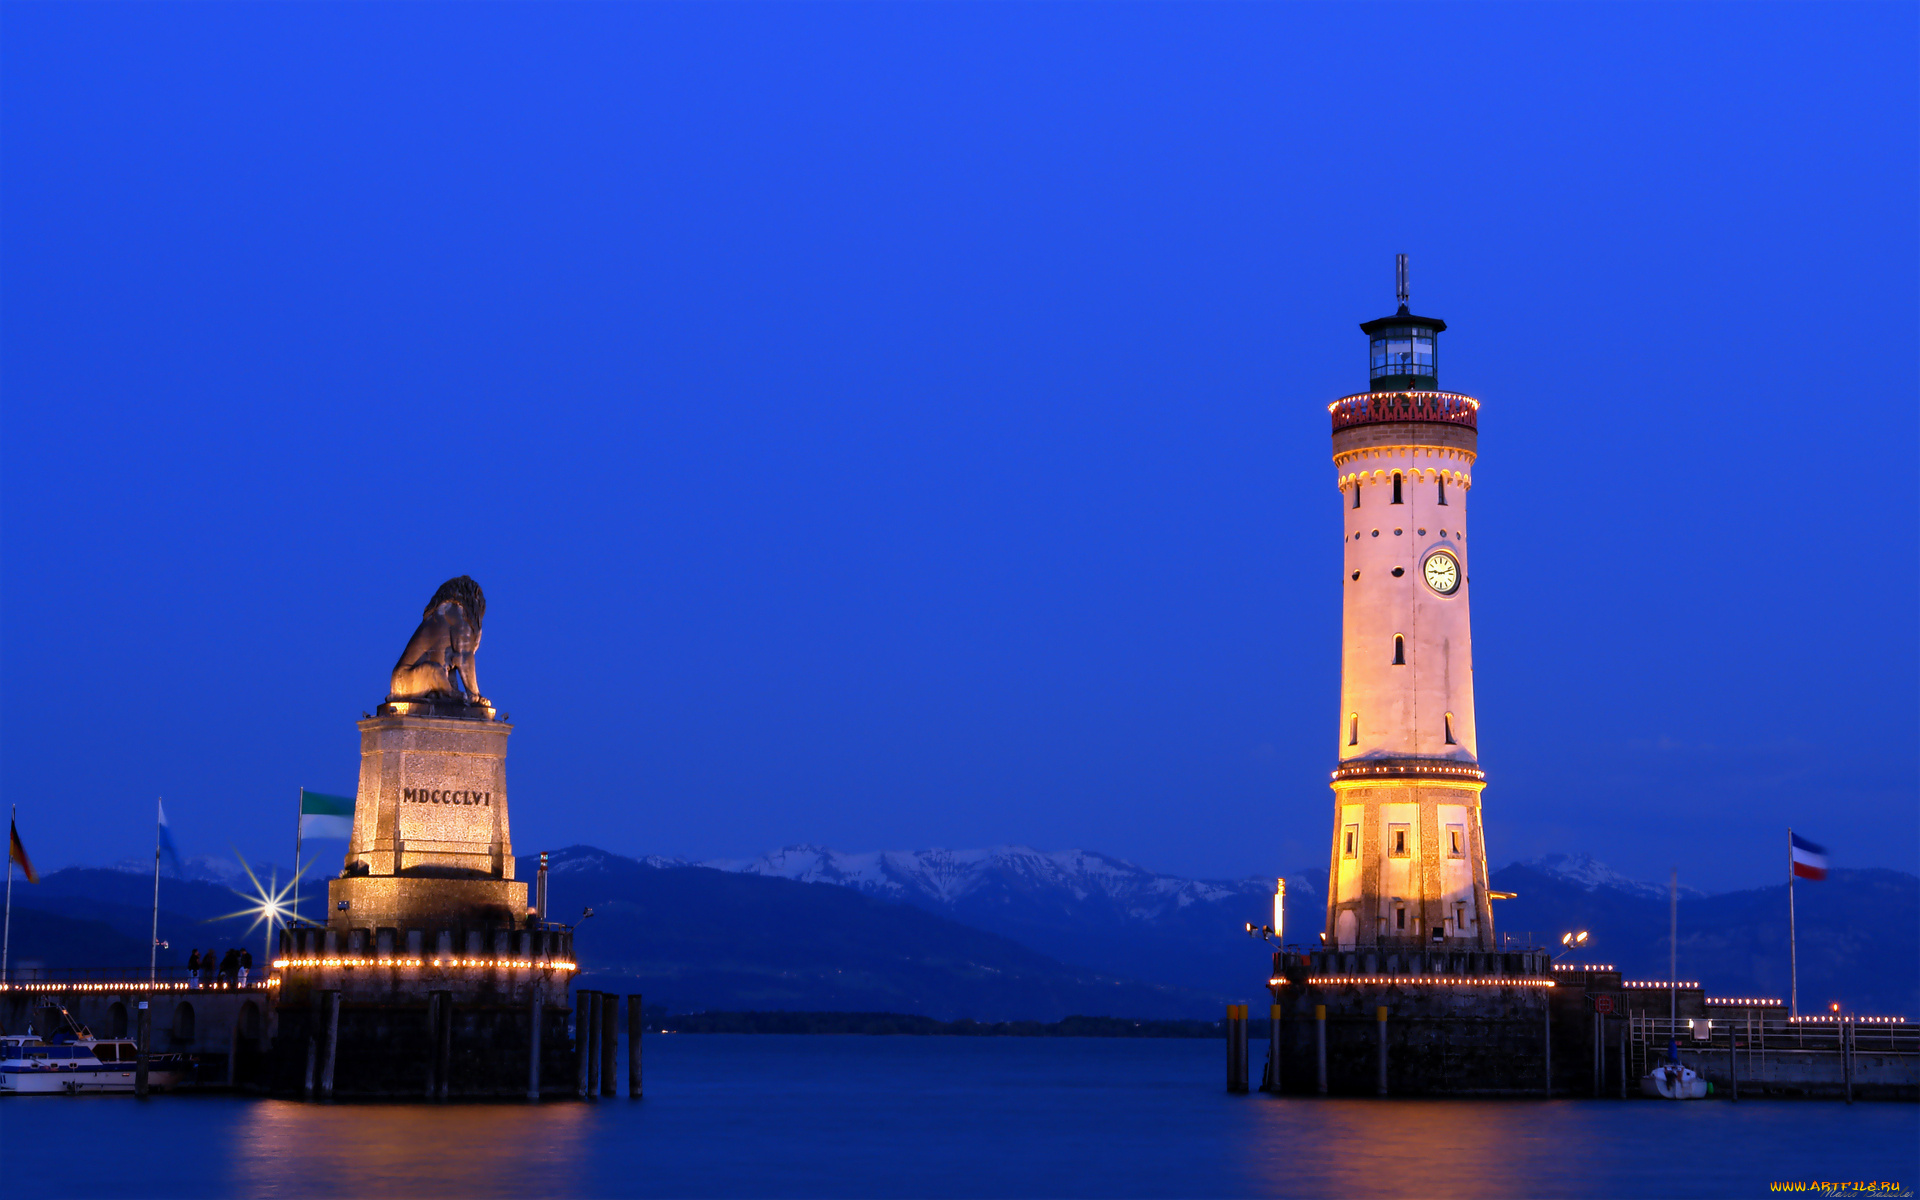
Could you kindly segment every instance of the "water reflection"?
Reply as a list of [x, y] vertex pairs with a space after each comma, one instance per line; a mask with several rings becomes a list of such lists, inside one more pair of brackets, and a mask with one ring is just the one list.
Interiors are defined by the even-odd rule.
[[493, 1196], [891, 1198], [1287, 1196], [1570, 1197], [1764, 1195], [1777, 1180], [1899, 1180], [1911, 1187], [1915, 1149], [1913, 1106], [1777, 1101], [1672, 1104], [1656, 1101], [1332, 1099], [1226, 1095], [1218, 1042], [1194, 1040], [716, 1036], [659, 1038], [648, 1046], [648, 1099], [541, 1104], [307, 1104], [229, 1096], [0, 1100], [0, 1160], [7, 1197]]
[[1583, 1154], [1592, 1146], [1561, 1140], [1590, 1138], [1573, 1108], [1535, 1102], [1323, 1099], [1258, 1097], [1248, 1108], [1261, 1132], [1242, 1144], [1249, 1181], [1260, 1180], [1271, 1194], [1353, 1195], [1425, 1197], [1529, 1197], [1565, 1192], [1565, 1184], [1555, 1182], [1567, 1168], [1570, 1151]]
[[498, 1194], [506, 1182], [548, 1194], [581, 1194], [584, 1140], [594, 1112], [585, 1104], [451, 1104], [441, 1105], [311, 1104], [289, 1101], [262, 1101], [246, 1106], [231, 1147], [235, 1195], [311, 1194], [440, 1196], [459, 1194]]

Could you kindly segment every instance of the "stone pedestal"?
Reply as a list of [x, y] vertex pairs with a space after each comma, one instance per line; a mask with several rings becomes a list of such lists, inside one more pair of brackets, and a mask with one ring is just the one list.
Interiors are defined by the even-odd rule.
[[491, 718], [491, 708], [476, 719], [410, 715], [383, 715], [360, 721], [362, 762], [347, 867], [348, 875], [428, 877], [511, 880], [514, 868], [507, 810], [505, 756], [512, 725]]

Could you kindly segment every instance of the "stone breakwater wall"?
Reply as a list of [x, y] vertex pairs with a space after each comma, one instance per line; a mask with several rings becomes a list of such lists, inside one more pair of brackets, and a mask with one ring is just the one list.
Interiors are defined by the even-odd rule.
[[[1276, 955], [1271, 990], [1279, 1014], [1277, 1091], [1299, 1094], [1376, 1095], [1383, 1090], [1390, 1095], [1540, 1095], [1544, 1090], [1548, 1067], [1547, 1030], [1552, 988], [1546, 985], [1550, 965], [1543, 953], [1413, 952], [1385, 954], [1323, 952]], [[1254, 1081], [1260, 1081], [1268, 1047], [1254, 1043]]]
[[575, 1091], [571, 932], [520, 928], [454, 915], [430, 914], [410, 929], [404, 914], [397, 924], [295, 930], [282, 934], [275, 1032], [262, 1086], [278, 1094], [375, 1098], [527, 1097], [536, 1085], [541, 1096], [563, 1097]]

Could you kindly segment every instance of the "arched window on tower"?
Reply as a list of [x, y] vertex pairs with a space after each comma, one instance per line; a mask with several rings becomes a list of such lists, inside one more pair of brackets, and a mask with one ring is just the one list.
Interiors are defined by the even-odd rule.
[[1358, 742], [1358, 717], [1357, 713], [1350, 714], [1349, 735], [1349, 740], [1348, 744], [1351, 746], [1357, 746]]
[[1402, 474], [1396, 471], [1392, 477], [1392, 504], [1398, 505], [1403, 503], [1402, 492]]
[[1405, 665], [1404, 636], [1396, 634], [1394, 638], [1394, 648], [1393, 665]]
[[1445, 744], [1452, 745], [1457, 744], [1452, 728], [1451, 720], [1452, 720], [1451, 712], [1444, 714], [1444, 722]]
[[1353, 497], [1352, 506], [1355, 510], [1361, 507], [1361, 481], [1357, 475], [1354, 480], [1353, 489]]
[[1438, 504], [1442, 506], [1447, 505], [1445, 481], [1444, 475], [1436, 476], [1438, 487]]

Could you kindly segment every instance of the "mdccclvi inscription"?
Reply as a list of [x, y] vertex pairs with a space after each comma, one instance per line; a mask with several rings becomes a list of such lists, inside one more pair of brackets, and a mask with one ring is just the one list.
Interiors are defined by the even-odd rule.
[[402, 803], [422, 803], [490, 806], [492, 793], [488, 791], [415, 788], [402, 788]]

